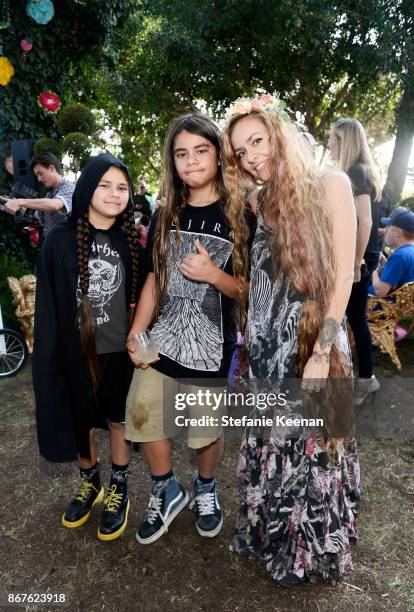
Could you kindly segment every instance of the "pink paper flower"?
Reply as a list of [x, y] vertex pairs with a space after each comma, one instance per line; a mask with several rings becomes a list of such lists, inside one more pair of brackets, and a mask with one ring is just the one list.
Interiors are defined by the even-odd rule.
[[62, 103], [59, 97], [55, 93], [50, 91], [42, 92], [38, 97], [38, 103], [41, 108], [47, 112], [52, 113], [56, 113], [60, 108]]
[[20, 43], [21, 49], [26, 53], [31, 51], [33, 47], [33, 45], [28, 39], [24, 38], [20, 41]]
[[272, 99], [272, 95], [268, 94], [263, 94], [260, 98], [259, 100], [262, 105], [265, 104], [269, 103], [273, 98]]

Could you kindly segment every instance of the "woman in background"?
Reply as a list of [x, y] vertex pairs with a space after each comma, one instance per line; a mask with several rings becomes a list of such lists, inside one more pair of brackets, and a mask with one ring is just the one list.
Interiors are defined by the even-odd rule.
[[352, 118], [340, 119], [332, 126], [329, 145], [332, 157], [341, 169], [348, 174], [352, 184], [358, 221], [357, 239], [354, 269], [354, 282], [346, 312], [348, 320], [354, 336], [358, 363], [358, 378], [356, 382], [354, 403], [360, 406], [368, 395], [379, 390], [379, 383], [372, 370], [372, 351], [371, 336], [366, 315], [369, 286], [372, 272], [378, 265], [380, 248], [378, 231], [379, 227], [379, 202], [381, 198], [380, 180], [369, 149], [364, 129], [360, 122]]

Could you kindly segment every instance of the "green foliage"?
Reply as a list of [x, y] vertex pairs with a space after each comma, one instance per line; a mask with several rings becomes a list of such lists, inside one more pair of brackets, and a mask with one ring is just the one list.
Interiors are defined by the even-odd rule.
[[342, 115], [353, 115], [372, 125], [378, 117], [382, 123], [381, 135], [388, 134], [393, 125], [393, 114], [398, 97], [401, 72], [401, 15], [395, 5], [387, 0], [367, 0], [363, 3], [325, 0], [262, 0], [254, 2], [195, 0], [148, 0], [139, 4], [116, 36], [119, 53], [115, 71], [112, 66], [104, 67], [83, 82], [84, 97], [106, 112], [112, 125], [121, 135], [122, 154], [131, 165], [133, 172], [153, 176], [159, 171], [159, 151], [169, 120], [176, 114], [193, 108], [202, 102], [207, 111], [220, 118], [226, 106], [237, 97], [263, 91], [278, 91], [292, 109], [301, 113], [309, 129], [320, 141], [325, 142], [332, 122]]
[[78, 103], [72, 103], [63, 107], [58, 116], [57, 121], [57, 126], [59, 133], [63, 136], [74, 133], [82, 133], [89, 137], [97, 130], [96, 122], [93, 114], [84, 104]]
[[[351, 115], [363, 121], [375, 139], [383, 140], [396, 130], [395, 110], [406, 84], [414, 38], [409, 24], [414, 10], [412, 0], [366, 0], [360, 3], [353, 0], [263, 0], [239, 2], [232, 0], [105, 0], [96, 3], [83, 0], [55, 1], [56, 16], [47, 26], [37, 26], [25, 13], [26, 0], [14, 0], [13, 25], [2, 33], [5, 53], [12, 61], [17, 71], [8, 87], [0, 89], [0, 125], [8, 129], [0, 140], [0, 156], [10, 138], [57, 134], [56, 117], [45, 113], [36, 103], [36, 97], [42, 90], [51, 89], [63, 98], [64, 105], [57, 117], [62, 136], [76, 131], [89, 135], [90, 124], [74, 125], [85, 113], [74, 113], [67, 127], [62, 127], [69, 104], [84, 102], [91, 108], [103, 110], [109, 128], [115, 132], [115, 143], [109, 147], [124, 157], [136, 178], [143, 176], [154, 185], [159, 176], [161, 146], [170, 118], [179, 113], [200, 106], [220, 118], [226, 105], [239, 96], [277, 90], [300, 115], [316, 138], [325, 144], [330, 125], [340, 116]], [[33, 48], [23, 59], [18, 42], [22, 34], [33, 41]], [[116, 150], [118, 138], [121, 142], [120, 151]]]
[[11, 321], [15, 321], [14, 311], [11, 303], [12, 297], [7, 284], [7, 276], [14, 276], [19, 277], [25, 274], [29, 274], [33, 272], [35, 256], [38, 250], [32, 246], [30, 238], [27, 234], [23, 232], [23, 225], [17, 225], [14, 220], [14, 217], [5, 213], [0, 213], [0, 302], [2, 309], [3, 318], [7, 318]]
[[[75, 86], [75, 76], [81, 72], [89, 73], [101, 63], [103, 57], [114, 57], [113, 36], [114, 32], [124, 20], [132, 7], [136, 4], [134, 0], [101, 0], [97, 2], [88, 2], [81, 0], [54, 1], [55, 17], [46, 25], [38, 25], [26, 15], [26, 0], [12, 0], [11, 23], [9, 27], [0, 31], [3, 54], [9, 58], [15, 69], [15, 74], [7, 87], [0, 87], [0, 127], [6, 130], [0, 134], [0, 159], [14, 138], [38, 138], [45, 135], [56, 137], [56, 116], [47, 113], [38, 106], [37, 96], [45, 90], [53, 90], [64, 102], [78, 95]], [[30, 39], [33, 44], [32, 50], [26, 54], [22, 54], [19, 41], [24, 37]]]
[[33, 146], [33, 154], [48, 152], [46, 153], [51, 153], [59, 159], [61, 159], [62, 154], [62, 150], [61, 143], [54, 139], [46, 137], [42, 137], [35, 142]]
[[[9, 58], [15, 69], [15, 74], [7, 87], [0, 86], [0, 182], [4, 190], [8, 188], [8, 179], [2, 169], [4, 156], [13, 139], [28, 138], [57, 137], [56, 119], [59, 115], [48, 114], [38, 105], [37, 98], [43, 91], [52, 90], [62, 99], [64, 108], [66, 102], [79, 101], [76, 76], [80, 74], [90, 74], [101, 64], [103, 57], [110, 61], [115, 55], [113, 40], [114, 32], [124, 21], [130, 11], [136, 4], [135, 0], [101, 0], [97, 1], [75, 0], [54, 0], [55, 16], [47, 25], [39, 25], [26, 15], [27, 0], [10, 0], [11, 22], [0, 30], [0, 43], [3, 55]], [[24, 233], [21, 226], [15, 224], [13, 217], [0, 212], [0, 251], [15, 257], [30, 271], [33, 267], [33, 262], [36, 250], [31, 246], [30, 237]], [[33, 49], [24, 55], [19, 45], [22, 38], [28, 38], [33, 43]], [[4, 3], [0, 1], [0, 23], [3, 17], [2, 12]]]
[[32, 245], [30, 235], [24, 231], [25, 222], [16, 223], [16, 216], [4, 212], [0, 212], [0, 253], [7, 253], [11, 256], [16, 257], [22, 264], [26, 268], [33, 269], [38, 249]]
[[75, 132], [66, 135], [63, 140], [62, 145], [62, 150], [71, 157], [73, 161], [73, 165], [72, 169], [76, 172], [79, 168], [79, 165], [86, 162], [91, 153], [91, 143], [89, 139], [85, 134], [79, 132]]

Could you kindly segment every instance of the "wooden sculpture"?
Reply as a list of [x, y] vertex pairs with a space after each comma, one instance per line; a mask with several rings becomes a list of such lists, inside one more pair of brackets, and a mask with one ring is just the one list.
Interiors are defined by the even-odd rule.
[[15, 277], [7, 277], [9, 287], [14, 297], [12, 304], [15, 309], [15, 313], [20, 325], [28, 346], [29, 353], [33, 352], [34, 321], [35, 303], [36, 279], [35, 275], [25, 275], [18, 279]]

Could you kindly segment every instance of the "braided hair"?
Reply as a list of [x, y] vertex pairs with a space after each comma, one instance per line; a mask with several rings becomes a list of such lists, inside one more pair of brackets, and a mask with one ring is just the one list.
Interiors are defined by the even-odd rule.
[[79, 285], [81, 293], [81, 299], [78, 310], [80, 336], [82, 346], [87, 358], [90, 373], [94, 389], [97, 385], [99, 369], [95, 343], [95, 323], [88, 293], [90, 276], [88, 267], [90, 250], [88, 213], [86, 212], [77, 219], [77, 254], [79, 273]]
[[132, 205], [129, 204], [122, 215], [122, 223], [121, 228], [126, 237], [127, 240], [132, 263], [132, 284], [129, 317], [129, 322], [132, 323], [135, 309], [138, 291], [139, 277], [139, 251], [140, 247], [139, 236], [135, 226], [134, 215], [134, 211]]
[[[78, 315], [81, 343], [87, 359], [90, 374], [94, 390], [98, 386], [99, 368], [95, 342], [95, 322], [88, 292], [89, 288], [89, 269], [88, 265], [90, 253], [90, 231], [87, 211], [78, 217], [76, 229], [77, 243], [77, 254], [79, 274], [79, 286], [81, 293], [81, 298], [78, 310]], [[132, 323], [137, 298], [139, 278], [139, 237], [135, 228], [133, 207], [130, 200], [125, 210], [120, 216], [121, 223], [120, 227], [126, 238], [132, 263], [132, 285], [130, 298], [129, 323]]]

